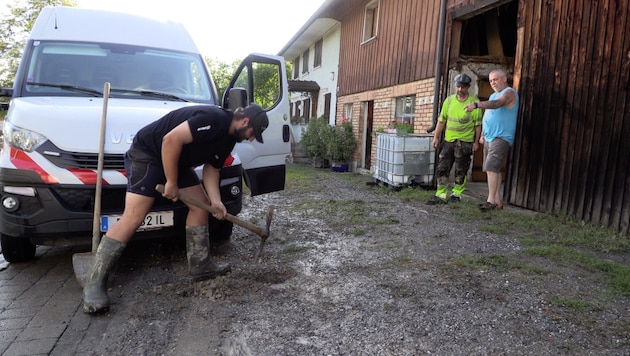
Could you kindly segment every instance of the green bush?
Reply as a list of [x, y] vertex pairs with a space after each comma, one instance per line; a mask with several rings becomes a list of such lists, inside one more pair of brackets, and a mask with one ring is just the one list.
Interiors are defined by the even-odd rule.
[[331, 128], [327, 142], [326, 149], [327, 147], [327, 155], [332, 162], [348, 163], [352, 158], [357, 146], [357, 141], [353, 133], [352, 123], [349, 121], [345, 121], [341, 124]]
[[302, 128], [302, 134], [301, 143], [307, 155], [313, 158], [327, 158], [327, 141], [331, 131], [332, 131], [332, 127], [328, 123], [324, 116], [310, 120], [306, 128]]

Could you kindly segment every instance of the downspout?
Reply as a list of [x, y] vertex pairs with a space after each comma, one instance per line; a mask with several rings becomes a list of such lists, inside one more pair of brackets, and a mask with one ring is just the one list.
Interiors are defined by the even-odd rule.
[[436, 50], [435, 82], [434, 89], [433, 108], [432, 119], [433, 121], [431, 126], [427, 129], [427, 133], [430, 133], [434, 131], [437, 125], [437, 121], [439, 102], [440, 82], [442, 62], [444, 51], [444, 43], [446, 20], [446, 14], [447, 0], [441, 0], [440, 19], [438, 33], [438, 42]]

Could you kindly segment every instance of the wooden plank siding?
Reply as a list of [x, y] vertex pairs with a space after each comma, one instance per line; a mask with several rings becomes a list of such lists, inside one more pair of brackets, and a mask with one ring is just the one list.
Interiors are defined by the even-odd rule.
[[378, 31], [376, 38], [362, 43], [364, 14], [363, 8], [370, 2], [354, 0], [355, 5], [359, 4], [341, 20], [341, 45], [338, 83], [340, 96], [362, 92], [368, 90], [387, 87], [433, 77], [435, 60], [439, 14], [439, 3], [434, 0], [380, 0]]
[[630, 12], [628, 2], [616, 0], [588, 0], [560, 1], [531, 0], [519, 2], [519, 26], [524, 28], [522, 68], [519, 91], [521, 102], [516, 142], [512, 153], [507, 182], [508, 199], [513, 204], [535, 210], [564, 212], [579, 219], [608, 227], [625, 234], [629, 234], [630, 206], [630, 176], [628, 160], [630, 156], [630, 83], [630, 38]]

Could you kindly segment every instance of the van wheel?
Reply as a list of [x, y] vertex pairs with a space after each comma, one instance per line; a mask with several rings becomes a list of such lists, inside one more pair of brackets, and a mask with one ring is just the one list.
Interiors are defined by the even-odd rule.
[[0, 244], [4, 258], [8, 262], [26, 262], [34, 258], [36, 250], [36, 246], [30, 242], [28, 238], [7, 236], [3, 234], [4, 235], [0, 235]]

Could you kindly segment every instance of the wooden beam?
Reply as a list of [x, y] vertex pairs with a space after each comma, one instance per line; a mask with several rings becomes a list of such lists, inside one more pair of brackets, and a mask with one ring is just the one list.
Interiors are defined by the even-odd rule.
[[498, 21], [498, 15], [496, 11], [489, 11], [485, 13], [485, 14], [487, 47], [488, 47], [488, 54], [491, 56], [504, 56], [504, 52], [502, 43], [500, 35], [500, 29]]
[[519, 89], [520, 81], [522, 74], [522, 62], [523, 50], [523, 46], [525, 31], [524, 27], [519, 27], [517, 30], [517, 43], [515, 57], [513, 76], [513, 87], [518, 91]]
[[466, 20], [489, 10], [510, 2], [516, 0], [478, 0], [472, 5], [456, 9], [453, 12], [453, 18], [459, 20]]

